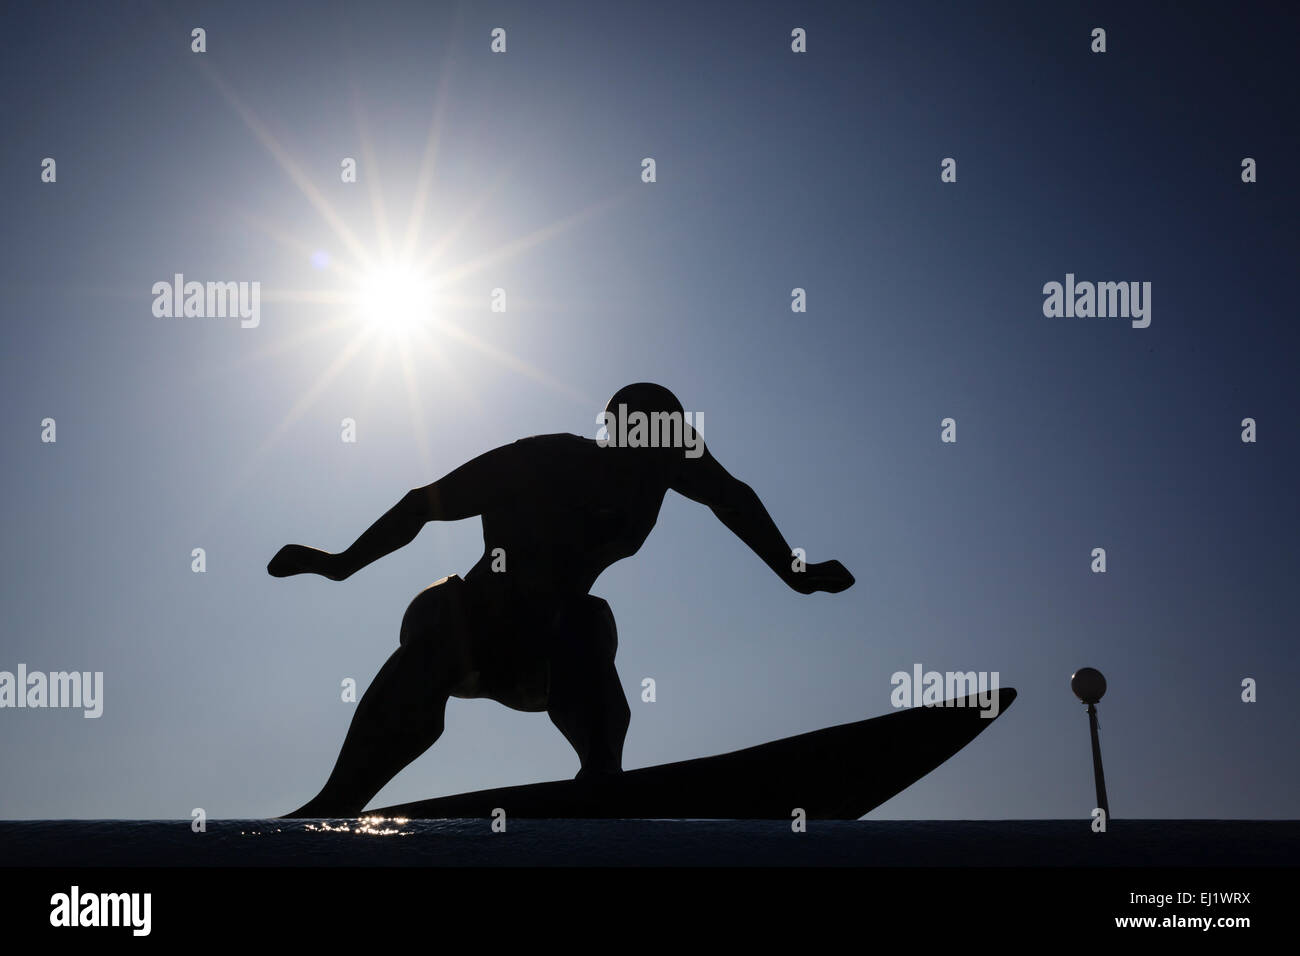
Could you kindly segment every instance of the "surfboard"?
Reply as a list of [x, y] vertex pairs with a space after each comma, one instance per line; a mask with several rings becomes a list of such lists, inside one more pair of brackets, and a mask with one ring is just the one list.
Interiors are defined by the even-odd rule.
[[983, 716], [975, 695], [810, 732], [719, 755], [632, 770], [597, 781], [563, 780], [462, 793], [365, 811], [365, 815], [414, 819], [487, 818], [499, 807], [509, 818], [668, 819], [791, 819], [795, 808], [803, 809], [808, 819], [858, 819], [913, 784], [961, 750], [1009, 708], [1017, 694], [1011, 687], [998, 690], [996, 717]]

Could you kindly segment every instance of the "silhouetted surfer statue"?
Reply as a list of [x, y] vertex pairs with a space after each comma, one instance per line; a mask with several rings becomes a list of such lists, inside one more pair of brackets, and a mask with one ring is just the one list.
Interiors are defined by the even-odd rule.
[[453, 574], [422, 591], [410, 604], [401, 623], [400, 646], [388, 659], [360, 701], [332, 773], [319, 794], [288, 817], [356, 816], [389, 780], [440, 738], [448, 697], [488, 697], [516, 710], [546, 713], [579, 754], [581, 780], [621, 772], [622, 747], [631, 715], [614, 663], [618, 637], [609, 604], [587, 592], [609, 565], [637, 552], [654, 525], [669, 488], [707, 506], [791, 588], [803, 594], [843, 591], [855, 581], [838, 560], [793, 569], [792, 552], [752, 488], [730, 475], [709, 453], [674, 394], [661, 386], [639, 382], [617, 391], [603, 416], [607, 434], [593, 440], [563, 433], [526, 438], [483, 454], [430, 485], [410, 491], [343, 553], [333, 554], [299, 545], [285, 545], [267, 566], [274, 577], [313, 572], [339, 582], [413, 540], [426, 522], [482, 516], [485, 553], [463, 579]]

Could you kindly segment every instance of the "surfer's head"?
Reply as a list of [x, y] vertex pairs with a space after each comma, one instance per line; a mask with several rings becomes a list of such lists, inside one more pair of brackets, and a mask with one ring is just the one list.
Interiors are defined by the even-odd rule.
[[606, 415], [620, 415], [625, 407], [627, 413], [639, 411], [646, 415], [656, 412], [672, 412], [683, 413], [683, 408], [680, 402], [670, 390], [658, 384], [643, 382], [631, 384], [619, 389], [609, 401], [605, 409]]
[[681, 403], [670, 390], [658, 384], [643, 382], [625, 386], [617, 391], [596, 420], [601, 429], [596, 440], [604, 447], [630, 449], [668, 461], [688, 457], [698, 457], [703, 447], [702, 440], [691, 424], [691, 415], [685, 412]]

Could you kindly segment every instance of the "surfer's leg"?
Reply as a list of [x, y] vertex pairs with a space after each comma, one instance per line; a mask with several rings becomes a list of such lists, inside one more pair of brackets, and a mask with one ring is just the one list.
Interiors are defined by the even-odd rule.
[[426, 589], [410, 604], [402, 622], [401, 646], [390, 656], [364, 694], [356, 710], [334, 768], [321, 793], [288, 817], [352, 816], [358, 814], [389, 780], [436, 742], [443, 730], [446, 701], [463, 668], [464, 617], [459, 603], [458, 578], [452, 578]]
[[550, 680], [547, 712], [552, 721], [576, 750], [581, 763], [579, 777], [620, 772], [624, 740], [630, 720], [630, 711], [614, 662], [617, 646], [616, 626], [609, 605], [600, 598], [585, 596], [565, 607], [558, 616], [548, 637], [550, 645]]

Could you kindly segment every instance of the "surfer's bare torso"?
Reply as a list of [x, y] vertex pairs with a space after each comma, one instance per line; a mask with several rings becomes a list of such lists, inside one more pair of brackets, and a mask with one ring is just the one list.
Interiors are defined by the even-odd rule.
[[601, 573], [613, 563], [637, 552], [653, 528], [671, 479], [652, 459], [618, 453], [574, 434], [554, 434], [523, 439], [498, 450], [498, 460], [510, 469], [490, 495], [482, 513], [484, 553], [465, 580], [521, 595], [546, 593], [558, 597], [587, 594]]
[[[549, 664], [559, 642], [591, 639], [590, 635], [568, 634], [563, 623], [566, 613], [584, 599], [603, 570], [638, 551], [655, 525], [665, 494], [693, 462], [681, 455], [628, 454], [571, 434], [552, 434], [522, 439], [481, 456], [438, 483], [442, 506], [454, 506], [461, 479], [480, 510], [485, 552], [460, 584], [467, 618], [464, 674], [451, 693], [458, 697], [490, 696], [521, 710], [544, 710], [548, 704]], [[611, 629], [607, 639], [617, 644]]]

